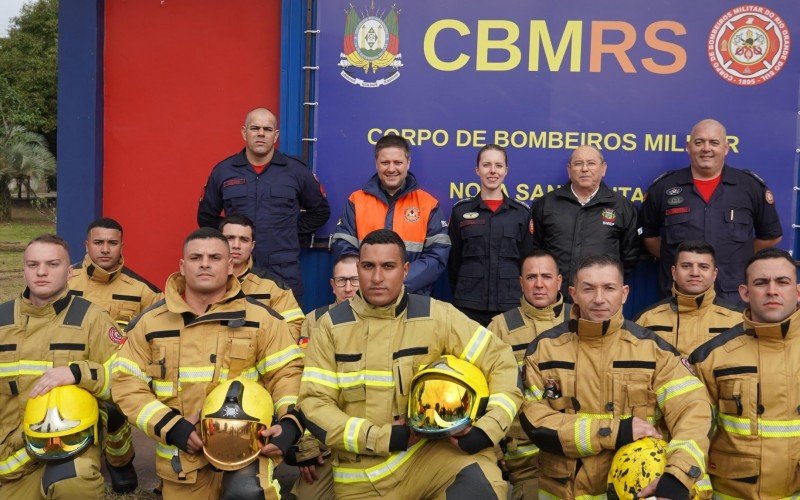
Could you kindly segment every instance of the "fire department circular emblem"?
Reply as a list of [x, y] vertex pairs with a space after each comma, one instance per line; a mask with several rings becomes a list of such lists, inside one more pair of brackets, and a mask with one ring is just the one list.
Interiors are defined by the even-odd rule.
[[111, 327], [108, 332], [109, 339], [113, 342], [120, 345], [124, 344], [127, 339], [117, 328]]
[[775, 77], [785, 65], [790, 51], [790, 30], [784, 19], [771, 9], [758, 5], [748, 4], [731, 9], [718, 19], [710, 32], [707, 45], [709, 60], [714, 71], [722, 78], [730, 83], [742, 86], [759, 85]]
[[417, 222], [420, 218], [420, 212], [419, 208], [415, 207], [410, 207], [404, 210], [404, 218], [409, 222]]

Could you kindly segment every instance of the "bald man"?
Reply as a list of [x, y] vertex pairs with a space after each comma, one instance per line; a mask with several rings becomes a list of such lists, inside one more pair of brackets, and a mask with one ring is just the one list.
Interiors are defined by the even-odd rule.
[[775, 245], [781, 240], [782, 232], [772, 193], [758, 175], [748, 170], [738, 170], [727, 165], [725, 161], [729, 148], [726, 129], [719, 121], [706, 119], [695, 124], [691, 131], [686, 148], [690, 161], [690, 167], [667, 172], [656, 179], [649, 189], [640, 214], [643, 242], [649, 252], [661, 260], [660, 285], [663, 297], [670, 294], [672, 283], [670, 267], [675, 260], [676, 247], [685, 240], [704, 240], [713, 246], [717, 257], [719, 273], [715, 284], [717, 297], [721, 300], [734, 305], [744, 305], [737, 290], [742, 282], [741, 271], [757, 250]]
[[547, 250], [556, 257], [559, 271], [564, 278], [561, 288], [563, 297], [569, 297], [567, 289], [572, 283], [572, 272], [583, 259], [589, 256], [608, 255], [619, 259], [624, 265], [626, 274], [633, 268], [638, 258], [637, 214], [633, 204], [627, 199], [610, 189], [602, 180], [606, 173], [607, 164], [601, 152], [596, 147], [583, 145], [577, 148], [572, 154], [567, 165], [567, 172], [570, 182], [538, 199], [532, 206], [533, 236], [534, 248]]
[[245, 146], [240, 152], [225, 159], [214, 167], [205, 186], [197, 214], [198, 225], [217, 228], [222, 220], [221, 211], [227, 215], [242, 214], [254, 222], [256, 246], [253, 255], [255, 265], [272, 272], [287, 282], [300, 304], [302, 299], [303, 289], [299, 265], [299, 235], [311, 235], [326, 222], [330, 215], [330, 208], [323, 189], [309, 168], [298, 159], [283, 154], [275, 148], [279, 135], [277, 117], [267, 108], [255, 108], [247, 114], [241, 131]]

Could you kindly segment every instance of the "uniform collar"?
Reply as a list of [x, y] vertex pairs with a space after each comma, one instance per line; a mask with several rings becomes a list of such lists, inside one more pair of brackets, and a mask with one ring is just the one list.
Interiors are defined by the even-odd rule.
[[39, 307], [33, 305], [29, 298], [30, 292], [27, 286], [19, 298], [20, 310], [20, 314], [28, 316], [37, 317], [57, 316], [68, 306], [72, 298], [69, 294], [66, 288], [61, 295], [53, 301]]
[[716, 294], [713, 286], [709, 288], [706, 292], [696, 295], [692, 295], [684, 294], [678, 291], [673, 282], [672, 291], [672, 309], [682, 314], [699, 310], [712, 305], [716, 297]]
[[552, 304], [543, 308], [536, 307], [528, 302], [524, 296], [520, 300], [522, 312], [527, 316], [535, 321], [554, 321], [562, 315], [564, 308], [564, 301], [562, 293], [558, 292], [557, 300]]
[[[602, 180], [597, 190], [593, 195], [591, 199], [583, 206], [589, 206], [600, 201], [606, 201], [614, 196], [614, 193]], [[562, 186], [555, 191], [556, 195], [565, 198], [572, 200], [576, 203], [580, 204], [572, 189], [571, 181]]]
[[243, 319], [245, 314], [244, 303], [237, 300], [245, 298], [238, 280], [233, 276], [229, 276], [226, 286], [226, 293], [218, 302], [211, 304], [203, 314], [196, 316], [183, 297], [186, 285], [184, 277], [178, 271], [168, 277], [164, 292], [167, 308], [171, 312], [183, 315], [185, 325], [200, 323], [208, 321], [233, 320]]
[[358, 315], [363, 317], [386, 318], [395, 318], [399, 316], [406, 310], [408, 298], [404, 285], [399, 296], [393, 303], [385, 306], [375, 306], [366, 302], [362, 295], [360, 290], [350, 299], [352, 308]]
[[[733, 185], [738, 184], [738, 179], [732, 168], [726, 164], [724, 164], [721, 173], [720, 181], [725, 184]], [[676, 172], [676, 180], [677, 184], [682, 184], [686, 185], [693, 184], [694, 180], [693, 175], [691, 170], [691, 166]]]
[[[242, 150], [236, 155], [232, 161], [232, 166], [243, 167], [250, 167], [250, 162], [246, 155], [246, 148], [242, 148]], [[273, 156], [268, 165], [288, 165], [287, 157], [280, 152], [276, 148], [274, 151]]]
[[591, 321], [580, 317], [580, 310], [576, 303], [572, 305], [571, 312], [571, 319], [569, 323], [569, 327], [570, 331], [577, 333], [580, 338], [597, 338], [609, 335], [615, 333], [620, 330], [624, 322], [624, 318], [622, 314], [622, 308], [610, 318], [602, 322]]
[[87, 275], [90, 280], [102, 283], [107, 283], [112, 281], [117, 278], [124, 265], [124, 257], [120, 256], [120, 261], [117, 267], [111, 271], [107, 271], [92, 261], [88, 253], [84, 258], [82, 265], [86, 270]]
[[[376, 172], [362, 188], [363, 191], [376, 197], [388, 203], [387, 193], [382, 188], [378, 174]], [[408, 193], [414, 190], [418, 189], [418, 183], [413, 173], [409, 171], [405, 180], [404, 186], [391, 197], [396, 200]]]
[[800, 309], [795, 311], [794, 313], [781, 323], [758, 323], [753, 321], [750, 316], [750, 310], [748, 307], [743, 314], [745, 329], [753, 332], [756, 338], [763, 340], [782, 340], [788, 337], [793, 337], [798, 329], [797, 325], [800, 325]]
[[248, 274], [252, 273], [253, 263], [254, 265], [252, 255], [249, 259], [248, 264], [244, 271], [240, 274], [237, 276], [239, 283], [243, 282], [246, 278]]

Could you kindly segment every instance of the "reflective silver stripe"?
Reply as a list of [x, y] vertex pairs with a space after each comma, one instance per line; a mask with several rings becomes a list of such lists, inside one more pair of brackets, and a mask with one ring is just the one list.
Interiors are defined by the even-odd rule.
[[293, 344], [280, 351], [265, 357], [260, 361], [258, 363], [256, 367], [261, 374], [265, 374], [269, 372], [277, 369], [283, 366], [292, 360], [305, 356], [303, 352], [297, 345]]
[[420, 449], [428, 440], [423, 439], [405, 451], [391, 454], [387, 460], [375, 466], [365, 469], [346, 468], [333, 466], [333, 476], [334, 482], [347, 483], [366, 482], [370, 481], [375, 482], [389, 475], [398, 469]]
[[174, 394], [174, 386], [173, 382], [169, 381], [159, 380], [153, 379], [151, 383], [154, 392], [157, 398], [162, 398], [169, 397]]
[[540, 401], [543, 397], [543, 391], [539, 389], [535, 386], [531, 386], [525, 389], [525, 399], [528, 401]]
[[147, 434], [147, 425], [156, 412], [162, 409], [169, 409], [164, 404], [157, 400], [154, 400], [144, 406], [137, 415], [136, 422], [137, 427]]
[[473, 364], [480, 355], [489, 339], [490, 332], [481, 326], [472, 335], [460, 357]]
[[498, 406], [502, 408], [508, 415], [511, 420], [513, 420], [517, 412], [517, 408], [515, 404], [512, 399], [503, 393], [496, 393], [490, 395], [487, 407], [488, 406]]
[[390, 371], [368, 370], [362, 370], [357, 372], [346, 372], [348, 373], [337, 372], [337, 379], [340, 387], [351, 387], [359, 385], [364, 385], [382, 387], [394, 387], [393, 373]]
[[705, 457], [703, 452], [694, 440], [673, 440], [669, 442], [667, 449], [667, 455], [668, 457], [678, 450], [684, 451], [692, 457], [703, 474], [705, 474]]
[[169, 460], [173, 457], [178, 455], [178, 448], [174, 446], [166, 445], [156, 441], [156, 452], [159, 457]]
[[577, 451], [580, 456], [589, 456], [595, 454], [591, 445], [591, 432], [592, 420], [589, 418], [585, 418], [578, 418], [574, 426], [574, 439]]
[[150, 382], [151, 378], [143, 373], [138, 364], [133, 361], [126, 358], [117, 356], [115, 360], [112, 363], [112, 373], [119, 372], [134, 376], [138, 378], [146, 383]]
[[667, 383], [660, 387], [656, 392], [658, 405], [663, 409], [663, 405], [670, 399], [677, 396], [699, 389], [706, 391], [705, 387], [701, 381], [693, 376], [687, 376]]
[[0, 475], [7, 475], [16, 471], [31, 461], [31, 458], [24, 447], [19, 449], [6, 459], [0, 462]]
[[450, 246], [451, 245], [451, 241], [448, 234], [445, 233], [443, 234], [440, 233], [427, 238], [424, 243], [426, 247], [434, 244], [438, 244]]
[[421, 253], [424, 248], [424, 243], [410, 242], [404, 242], [405, 247], [408, 252]]
[[345, 430], [343, 438], [344, 449], [347, 451], [358, 454], [359, 452], [358, 439], [361, 428], [366, 420], [360, 418], [352, 417], [347, 420], [345, 426]]
[[274, 409], [277, 414], [280, 407], [298, 403], [297, 402], [297, 396], [284, 396], [274, 403]]
[[297, 321], [304, 319], [305, 317], [301, 309], [299, 308], [295, 308], [284, 311], [280, 313], [286, 322], [290, 322]]
[[179, 367], [179, 381], [188, 383], [207, 382], [213, 381], [214, 367], [212, 364], [207, 366], [193, 367]]
[[530, 456], [533, 456], [538, 454], [540, 450], [537, 446], [533, 444], [518, 446], [515, 450], [506, 452], [504, 456], [505, 460], [515, 460]]
[[353, 246], [357, 248], [359, 247], [359, 241], [357, 238], [346, 233], [335, 233], [331, 236], [333, 241], [340, 239], [345, 241]]
[[339, 389], [337, 374], [333, 372], [314, 367], [305, 366], [301, 378], [301, 382], [317, 383], [337, 390]]

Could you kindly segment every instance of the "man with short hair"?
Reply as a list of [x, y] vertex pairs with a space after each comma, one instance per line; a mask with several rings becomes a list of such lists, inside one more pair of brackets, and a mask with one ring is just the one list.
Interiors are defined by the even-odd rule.
[[[297, 397], [303, 354], [293, 340], [283, 319], [275, 311], [243, 293], [238, 281], [233, 275], [228, 241], [217, 229], [201, 228], [189, 234], [184, 242], [180, 270], [168, 277], [164, 298], [128, 325], [128, 338], [114, 362], [114, 382], [112, 390], [117, 402], [130, 421], [156, 442], [156, 472], [163, 481], [163, 498], [183, 498], [193, 496], [204, 498], [279, 498], [278, 483], [272, 480], [273, 462], [266, 456], [278, 452], [283, 453], [300, 438], [304, 429], [293, 409]], [[270, 392], [279, 421], [261, 435], [272, 438], [255, 462], [239, 470], [223, 472], [211, 467], [202, 450], [203, 444], [196, 426], [205, 398], [219, 383], [238, 377], [260, 381]]]
[[0, 305], [0, 337], [2, 341], [0, 352], [0, 458], [0, 497], [12, 499], [67, 498], [104, 498], [104, 486], [100, 468], [101, 444], [95, 443], [79, 454], [59, 462], [37, 462], [27, 449], [23, 436], [23, 416], [28, 399], [44, 395], [58, 386], [75, 385], [88, 391], [100, 400], [110, 399], [111, 363], [118, 348], [124, 341], [114, 322], [103, 308], [80, 297], [69, 294], [67, 283], [72, 271], [67, 243], [56, 235], [44, 234], [30, 241], [24, 252], [24, 275], [26, 289], [18, 298]]
[[741, 312], [736, 306], [725, 303], [716, 296], [714, 285], [718, 272], [714, 249], [710, 244], [702, 241], [688, 241], [680, 244], [677, 249], [675, 263], [671, 268], [673, 280], [672, 296], [654, 305], [640, 313], [634, 321], [638, 324], [654, 332], [672, 345], [684, 356], [688, 356], [701, 344], [741, 322]]
[[305, 348], [311, 336], [311, 332], [315, 329], [320, 318], [332, 307], [355, 296], [359, 289], [359, 279], [357, 269], [358, 257], [353, 255], [344, 255], [334, 264], [332, 276], [329, 281], [335, 299], [335, 303], [322, 306], [316, 309], [307, 315], [302, 328], [299, 345]]
[[[320, 320], [308, 348], [299, 404], [310, 431], [333, 451], [334, 490], [337, 497], [358, 498], [389, 496], [393, 498], [506, 498], [507, 487], [496, 464], [492, 447], [506, 434], [522, 396], [516, 385], [517, 372], [511, 349], [488, 331], [450, 305], [425, 296], [408, 293], [403, 285], [409, 270], [404, 241], [393, 231], [381, 229], [365, 235], [361, 242], [358, 267], [359, 291], [354, 297], [331, 308]], [[406, 425], [409, 391], [413, 377], [419, 369], [447, 354], [455, 356], [475, 365], [485, 376], [490, 394], [484, 415], [450, 439], [424, 440]]]
[[712, 410], [704, 386], [683, 363], [677, 351], [656, 334], [622, 318], [622, 307], [630, 291], [623, 281], [623, 266], [616, 258], [606, 255], [585, 258], [575, 270], [574, 283], [569, 289], [574, 301], [571, 320], [541, 334], [528, 347], [524, 364], [526, 397], [519, 415], [521, 426], [540, 449], [540, 489], [546, 498], [573, 498], [606, 494], [608, 474], [616, 449], [646, 436], [662, 438], [661, 429], [669, 432], [670, 440], [664, 474], [637, 493], [636, 498], [654, 497], [676, 499], [687, 498], [692, 487], [709, 488], [701, 481], [705, 470]]
[[410, 265], [405, 285], [409, 293], [430, 294], [436, 281], [445, 268], [451, 245], [447, 229], [447, 221], [434, 197], [420, 188], [415, 177], [409, 170], [411, 162], [409, 145], [405, 138], [395, 135], [385, 135], [375, 143], [376, 174], [359, 190], [350, 195], [333, 236], [333, 252], [337, 260], [344, 255], [358, 255], [360, 243], [366, 235], [375, 230], [385, 228], [395, 231], [405, 243]]
[[639, 251], [636, 210], [632, 202], [609, 188], [602, 180], [606, 174], [607, 164], [601, 152], [596, 147], [583, 145], [577, 148], [572, 154], [566, 167], [570, 182], [536, 200], [532, 205], [533, 233], [533, 247], [547, 250], [556, 256], [560, 273], [564, 276], [561, 291], [567, 300], [571, 300], [567, 293], [575, 269], [584, 258], [595, 255], [609, 255], [621, 260], [627, 273], [631, 271], [637, 262]]
[[743, 322], [703, 344], [692, 353], [689, 359], [707, 388], [716, 409], [716, 431], [710, 443], [709, 472], [715, 495], [721, 498], [790, 498], [800, 493], [800, 477], [797, 473], [797, 465], [800, 461], [800, 426], [797, 421], [800, 401], [800, 318], [797, 307], [800, 296], [795, 259], [787, 252], [776, 248], [767, 248], [759, 251], [750, 258], [745, 269], [745, 281], [740, 287], [741, 298], [749, 306], [743, 314]]
[[241, 131], [246, 148], [216, 165], [209, 176], [198, 209], [197, 220], [199, 226], [219, 228], [223, 209], [226, 215], [245, 214], [255, 225], [258, 244], [253, 255], [256, 266], [267, 269], [287, 282], [291, 287], [298, 302], [302, 302], [303, 288], [299, 262], [299, 235], [310, 235], [323, 226], [330, 216], [330, 208], [323, 189], [311, 170], [298, 159], [284, 154], [275, 148], [279, 135], [276, 116], [267, 108], [255, 108], [247, 114]]
[[[520, 266], [520, 284], [522, 291], [521, 305], [495, 317], [487, 328], [512, 347], [518, 365], [522, 368], [526, 350], [531, 341], [540, 334], [568, 320], [570, 304], [566, 303], [560, 292], [562, 277], [559, 273], [555, 256], [545, 250], [534, 250], [524, 257]], [[512, 495], [515, 500], [528, 500], [538, 499], [538, 457], [539, 449], [532, 443], [519, 424], [519, 419], [515, 419], [504, 441], [504, 464], [509, 473], [512, 486]]]
[[223, 219], [219, 229], [227, 239], [230, 246], [233, 265], [233, 273], [238, 279], [244, 293], [272, 308], [284, 318], [294, 339], [299, 339], [303, 321], [305, 317], [291, 290], [282, 279], [264, 268], [253, 268], [252, 252], [255, 246], [255, 228], [251, 220], [240, 214], [234, 214]]
[[[126, 266], [123, 255], [123, 228], [116, 220], [106, 217], [97, 219], [88, 225], [85, 244], [86, 254], [82, 263], [74, 265], [72, 275], [69, 281], [69, 293], [80, 296], [102, 307], [123, 328], [136, 316], [159, 299], [161, 290]], [[102, 406], [108, 415], [107, 438], [104, 455], [114, 491], [119, 494], [132, 492], [137, 488], [138, 478], [132, 462], [135, 454], [130, 426], [118, 408], [110, 402], [104, 402]]]
[[640, 220], [643, 242], [648, 251], [660, 260], [660, 283], [662, 296], [669, 297], [671, 288], [670, 266], [674, 263], [677, 247], [682, 241], [702, 239], [714, 247], [719, 265], [719, 275], [715, 285], [717, 296], [728, 303], [741, 305], [738, 289], [741, 282], [741, 269], [756, 250], [778, 244], [783, 234], [772, 194], [760, 177], [751, 171], [732, 168], [724, 162], [730, 148], [725, 127], [716, 120], [704, 119], [693, 126], [686, 147], [691, 162], [689, 167], [664, 173], [653, 182], [641, 207]]

